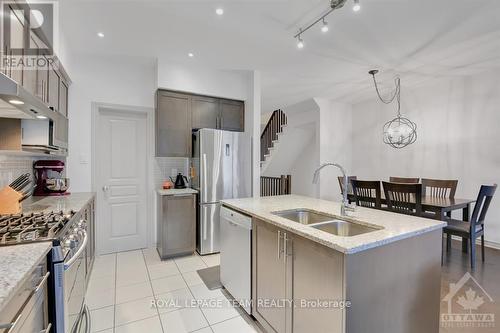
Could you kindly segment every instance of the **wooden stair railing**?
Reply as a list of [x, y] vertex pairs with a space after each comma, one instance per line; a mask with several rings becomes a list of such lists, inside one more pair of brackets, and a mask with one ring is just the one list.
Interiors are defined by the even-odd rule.
[[261, 135], [261, 162], [265, 160], [265, 156], [269, 153], [269, 149], [273, 146], [273, 141], [277, 140], [278, 134], [282, 132], [284, 127], [287, 123], [287, 118], [285, 114], [282, 110], [275, 110], [269, 120]]
[[271, 177], [261, 176], [260, 188], [261, 196], [267, 196], [282, 195], [291, 194], [291, 175], [282, 175], [279, 177]]

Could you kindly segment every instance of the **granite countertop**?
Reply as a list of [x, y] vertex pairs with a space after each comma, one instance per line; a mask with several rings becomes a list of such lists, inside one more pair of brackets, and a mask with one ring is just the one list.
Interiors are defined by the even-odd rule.
[[194, 194], [198, 193], [198, 191], [194, 189], [190, 188], [187, 188], [183, 189], [158, 189], [157, 192], [158, 194], [163, 195], [175, 195], [190, 194]]
[[[294, 195], [222, 200], [224, 205], [282, 228], [346, 254], [351, 254], [435, 230], [443, 228], [447, 224], [441, 221], [393, 213], [368, 208], [356, 207], [356, 212], [349, 212], [347, 217], [341, 217], [340, 212], [341, 203]], [[350, 237], [343, 237], [330, 234], [303, 224], [298, 223], [282, 217], [271, 214], [271, 212], [294, 209], [304, 208], [321, 213], [332, 215], [339, 219], [374, 227], [381, 229], [375, 231]]]
[[37, 264], [46, 259], [45, 257], [52, 247], [52, 242], [38, 242], [34, 243], [0, 247], [0, 313], [16, 293], [21, 285], [31, 276], [30, 274]]
[[34, 197], [34, 196], [27, 199], [22, 203], [22, 212], [25, 213], [44, 212], [59, 211], [67, 212], [72, 211], [78, 212], [94, 198], [95, 193], [91, 192], [83, 192], [79, 193], [72, 193], [68, 195], [62, 196]]

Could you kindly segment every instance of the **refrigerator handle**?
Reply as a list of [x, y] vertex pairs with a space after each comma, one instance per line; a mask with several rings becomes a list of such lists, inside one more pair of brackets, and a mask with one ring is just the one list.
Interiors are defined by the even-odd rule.
[[225, 152], [226, 156], [230, 156], [230, 146], [231, 145], [227, 144], [225, 146]]

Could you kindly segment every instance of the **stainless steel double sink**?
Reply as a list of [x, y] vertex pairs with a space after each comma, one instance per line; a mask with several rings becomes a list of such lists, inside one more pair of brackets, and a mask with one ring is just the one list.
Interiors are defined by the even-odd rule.
[[338, 219], [325, 213], [320, 213], [307, 209], [299, 208], [301, 209], [296, 209], [272, 212], [273, 215], [279, 216], [301, 224], [308, 225], [316, 229], [335, 235], [343, 237], [349, 237], [367, 233], [379, 230], [378, 228], [372, 227]]

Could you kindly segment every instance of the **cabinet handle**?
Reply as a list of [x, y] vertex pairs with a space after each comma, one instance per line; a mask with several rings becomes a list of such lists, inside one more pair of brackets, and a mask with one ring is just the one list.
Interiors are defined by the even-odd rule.
[[223, 124], [223, 117], [220, 117], [220, 128], [222, 129], [224, 125]]
[[284, 243], [283, 248], [283, 258], [285, 262], [288, 255], [288, 240], [287, 233], [284, 233], [283, 240]]
[[277, 234], [278, 236], [277, 248], [278, 250], [278, 259], [281, 259], [281, 245], [280, 247], [281, 239], [281, 232], [279, 229]]
[[42, 279], [33, 292], [38, 293], [39, 290], [44, 286], [47, 281], [48, 278], [50, 274], [50, 272], [47, 272]]
[[53, 324], [49, 323], [45, 330], [40, 331], [40, 333], [49, 333], [52, 326], [52, 325]]
[[18, 323], [20, 319], [21, 318], [23, 313], [21, 312], [14, 321], [15, 322], [7, 323], [9, 324], [4, 324], [0, 323], [0, 329], [6, 329], [13, 330]]

